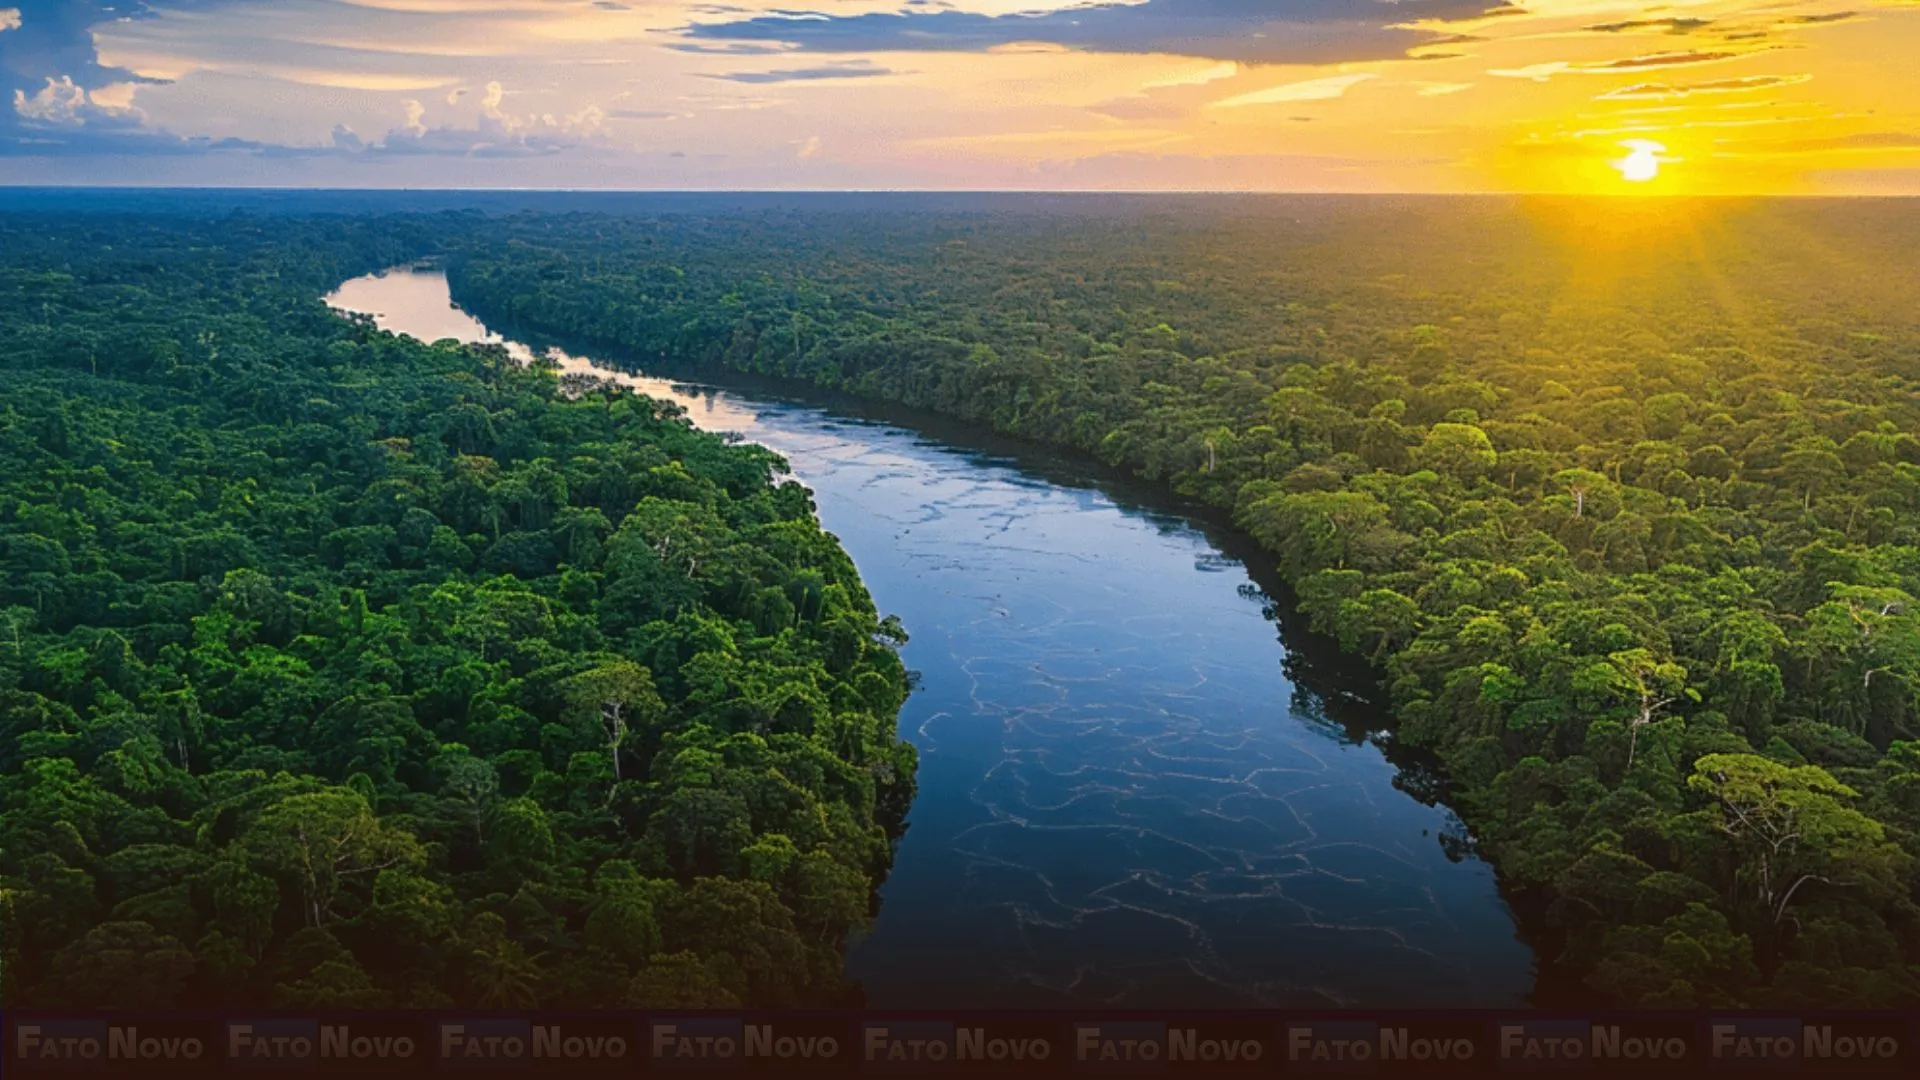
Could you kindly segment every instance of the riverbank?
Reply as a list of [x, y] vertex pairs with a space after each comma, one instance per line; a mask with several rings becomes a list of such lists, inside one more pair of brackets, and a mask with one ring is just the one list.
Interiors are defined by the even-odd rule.
[[[1353, 663], [1288, 621], [1281, 633], [1319, 648], [1277, 649], [1264, 560], [1249, 581], [1246, 539], [1192, 502], [1083, 459], [845, 397], [795, 400], [794, 386], [742, 379], [723, 391], [647, 382], [649, 388], [787, 455], [886, 611], [900, 615], [912, 636], [906, 659], [925, 676], [902, 725], [922, 747], [920, 792], [873, 935], [849, 960], [882, 1004], [1102, 1000], [1116, 992], [1135, 1002], [1298, 1003], [1520, 1001], [1528, 965], [1487, 868], [1470, 857], [1458, 821], [1401, 793], [1433, 794], [1426, 775], [1390, 762], [1367, 736], [1381, 727], [1364, 682], [1343, 682], [1319, 662]], [[1084, 978], [1086, 964], [1135, 972], [1107, 990]], [[507, 338], [570, 348], [569, 367], [591, 351], [509, 330]], [[1379, 932], [1393, 947], [1361, 964]]]
[[[894, 401], [1082, 451], [1222, 507], [1267, 549], [1313, 624], [1385, 670], [1395, 738], [1445, 762], [1449, 790], [1553, 964], [1540, 989], [1628, 1003], [1904, 1002], [1920, 994], [1908, 964], [1920, 951], [1908, 905], [1920, 820], [1902, 797], [1919, 723], [1909, 647], [1920, 625], [1859, 641], [1821, 629], [1898, 580], [1902, 597], [1920, 593], [1899, 553], [1917, 539], [1899, 515], [1915, 501], [1894, 477], [1917, 453], [1895, 436], [1913, 422], [1913, 401], [1888, 389], [1904, 370], [1897, 320], [1837, 351], [1831, 336], [1836, 281], [1784, 281], [1780, 245], [1809, 227], [1871, 245], [1897, 215], [1891, 206], [1731, 205], [1710, 266], [1697, 249], [1642, 236], [1644, 271], [1581, 306], [1545, 303], [1578, 267], [1524, 212], [1472, 201], [1311, 203], [1276, 200], [1256, 212], [1224, 202], [1122, 223], [1081, 217], [913, 212], [878, 201], [869, 211], [517, 219], [473, 230], [450, 263], [461, 296], [478, 308], [624, 350], [641, 362], [780, 375]], [[1794, 890], [1795, 918], [1747, 898], [1756, 867], [1725, 785], [1786, 769], [1775, 782], [1814, 791], [1853, 839], [1847, 855], [1796, 847], [1792, 860], [1822, 886]], [[1705, 284], [1729, 274], [1782, 305], [1758, 351], [1729, 349]]]

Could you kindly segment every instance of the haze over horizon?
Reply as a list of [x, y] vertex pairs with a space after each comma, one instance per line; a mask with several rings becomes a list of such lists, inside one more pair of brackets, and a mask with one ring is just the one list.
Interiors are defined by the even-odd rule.
[[1758, 194], [1920, 194], [1920, 5], [1909, 0], [1685, 0], [1664, 4], [1630, 0], [1152, 0], [1090, 4], [1051, 0], [822, 0], [802, 10], [763, 0], [277, 0], [0, 0], [0, 184], [611, 190], [994, 190]]

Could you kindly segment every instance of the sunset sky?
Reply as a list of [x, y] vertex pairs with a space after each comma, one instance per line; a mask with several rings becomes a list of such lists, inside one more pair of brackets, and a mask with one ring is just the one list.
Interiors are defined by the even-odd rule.
[[0, 183], [412, 187], [1004, 189], [1920, 193], [1920, 3], [1725, 0], [1652, 4], [1600, 0], [1142, 0], [1132, 3], [989, 0], [0, 0]]

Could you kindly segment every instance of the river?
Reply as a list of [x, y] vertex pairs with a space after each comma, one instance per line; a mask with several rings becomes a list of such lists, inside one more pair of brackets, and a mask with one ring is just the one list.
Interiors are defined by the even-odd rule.
[[[814, 495], [822, 520], [851, 554], [883, 614], [899, 615], [912, 637], [903, 659], [921, 678], [901, 717], [901, 732], [921, 749], [918, 795], [872, 931], [851, 947], [847, 964], [875, 1006], [909, 1008], [1092, 1004], [1133, 1007], [1334, 1006], [1491, 1007], [1524, 1002], [1534, 965], [1488, 865], [1442, 844], [1462, 831], [1456, 818], [1395, 788], [1396, 767], [1375, 744], [1325, 720], [1318, 695], [1340, 690], [1290, 681], [1286, 653], [1248, 566], [1217, 548], [1200, 525], [1104, 484], [1017, 457], [947, 443], [896, 423], [845, 415], [811, 404], [620, 373], [556, 351], [563, 368], [602, 375], [683, 406], [698, 427], [734, 433], [781, 453]], [[525, 361], [533, 350], [502, 338], [453, 305], [442, 273], [404, 268], [347, 282], [326, 301], [415, 338], [497, 342]]]

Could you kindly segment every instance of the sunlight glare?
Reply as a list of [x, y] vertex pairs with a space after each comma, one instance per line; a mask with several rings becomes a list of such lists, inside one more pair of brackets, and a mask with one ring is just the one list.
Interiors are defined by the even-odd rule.
[[1665, 145], [1647, 140], [1627, 140], [1619, 144], [1629, 151], [1628, 156], [1610, 163], [1621, 173], [1624, 179], [1631, 183], [1647, 183], [1657, 178], [1664, 161], [1672, 160], [1661, 157], [1666, 151]]

